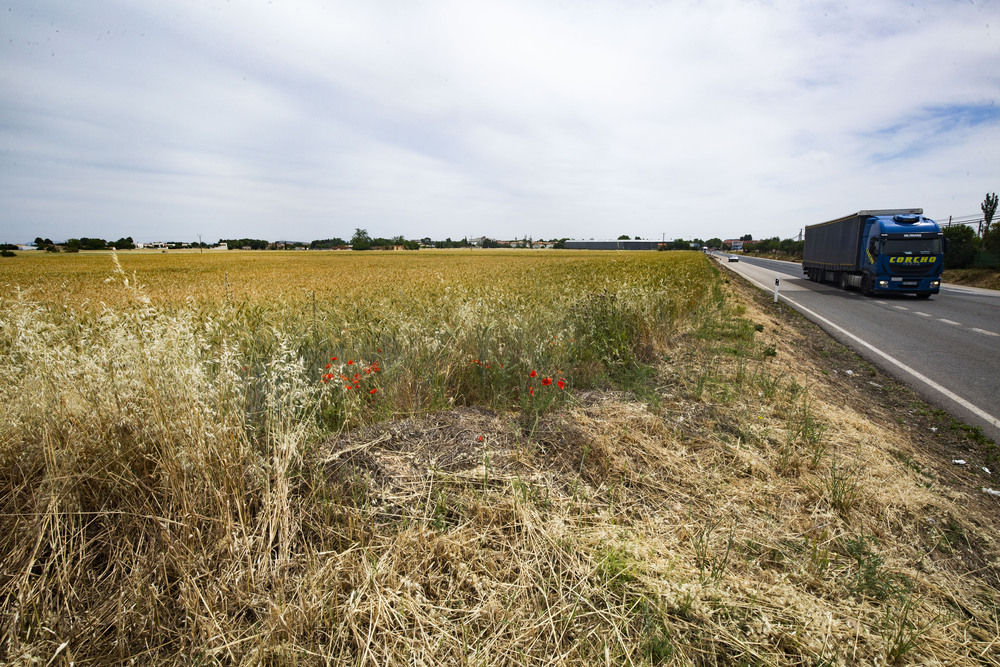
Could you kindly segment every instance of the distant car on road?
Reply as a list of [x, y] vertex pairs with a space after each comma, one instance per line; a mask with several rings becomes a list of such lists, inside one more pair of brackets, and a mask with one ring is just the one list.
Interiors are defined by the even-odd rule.
[[729, 255], [728, 258], [728, 262], [738, 262], [739, 260], [739, 256], [735, 255]]

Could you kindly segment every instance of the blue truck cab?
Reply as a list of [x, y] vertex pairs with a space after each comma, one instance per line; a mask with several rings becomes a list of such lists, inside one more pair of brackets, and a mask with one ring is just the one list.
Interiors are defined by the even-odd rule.
[[945, 243], [941, 229], [936, 222], [922, 215], [922, 208], [863, 211], [828, 222], [806, 227], [803, 261], [803, 271], [811, 280], [834, 282], [844, 289], [855, 288], [868, 295], [877, 294], [908, 293], [923, 298], [939, 293]]

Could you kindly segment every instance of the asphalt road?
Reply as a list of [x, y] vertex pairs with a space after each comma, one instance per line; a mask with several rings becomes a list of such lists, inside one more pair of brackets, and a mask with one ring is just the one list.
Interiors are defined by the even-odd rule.
[[1000, 443], [1000, 292], [945, 284], [939, 294], [922, 301], [912, 296], [866, 297], [855, 291], [843, 291], [832, 285], [810, 282], [802, 273], [800, 264], [740, 256], [740, 262], [726, 262], [727, 255], [718, 255], [718, 260], [772, 294], [776, 277], [779, 281], [779, 297], [872, 363], [912, 387], [930, 403], [944, 409], [965, 423], [981, 427], [985, 435]]

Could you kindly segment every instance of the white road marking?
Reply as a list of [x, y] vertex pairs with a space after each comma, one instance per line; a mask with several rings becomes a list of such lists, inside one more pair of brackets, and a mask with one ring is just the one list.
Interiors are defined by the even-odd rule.
[[924, 312], [918, 311], [914, 311], [914, 314], [924, 317], [933, 317], [929, 314]]
[[961, 324], [957, 322], [946, 319], [940, 318], [937, 320], [943, 323], [955, 326], [961, 326]]
[[903, 311], [909, 311], [909, 308], [908, 308], [904, 306], [895, 305], [894, 308]]
[[887, 305], [889, 304], [885, 301], [879, 300], [875, 300], [875, 304], [876, 303], [883, 305]]
[[1000, 337], [1000, 333], [998, 333], [978, 328], [971, 328], [972, 331], [986, 335], [991, 336]]
[[[1000, 419], [988, 413], [888, 354], [829, 320], [795, 302], [784, 295], [780, 295], [780, 298], [800, 311], [809, 315], [864, 347], [931, 388], [945, 396], [995, 427], [1000, 428]], [[767, 293], [770, 289], [746, 275], [745, 277]]]

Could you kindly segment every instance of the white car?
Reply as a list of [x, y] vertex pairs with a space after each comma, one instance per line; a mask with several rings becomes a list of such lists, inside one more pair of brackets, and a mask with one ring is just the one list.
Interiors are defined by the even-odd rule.
[[728, 262], [738, 262], [739, 260], [739, 256], [735, 255], [729, 255], [728, 258]]

